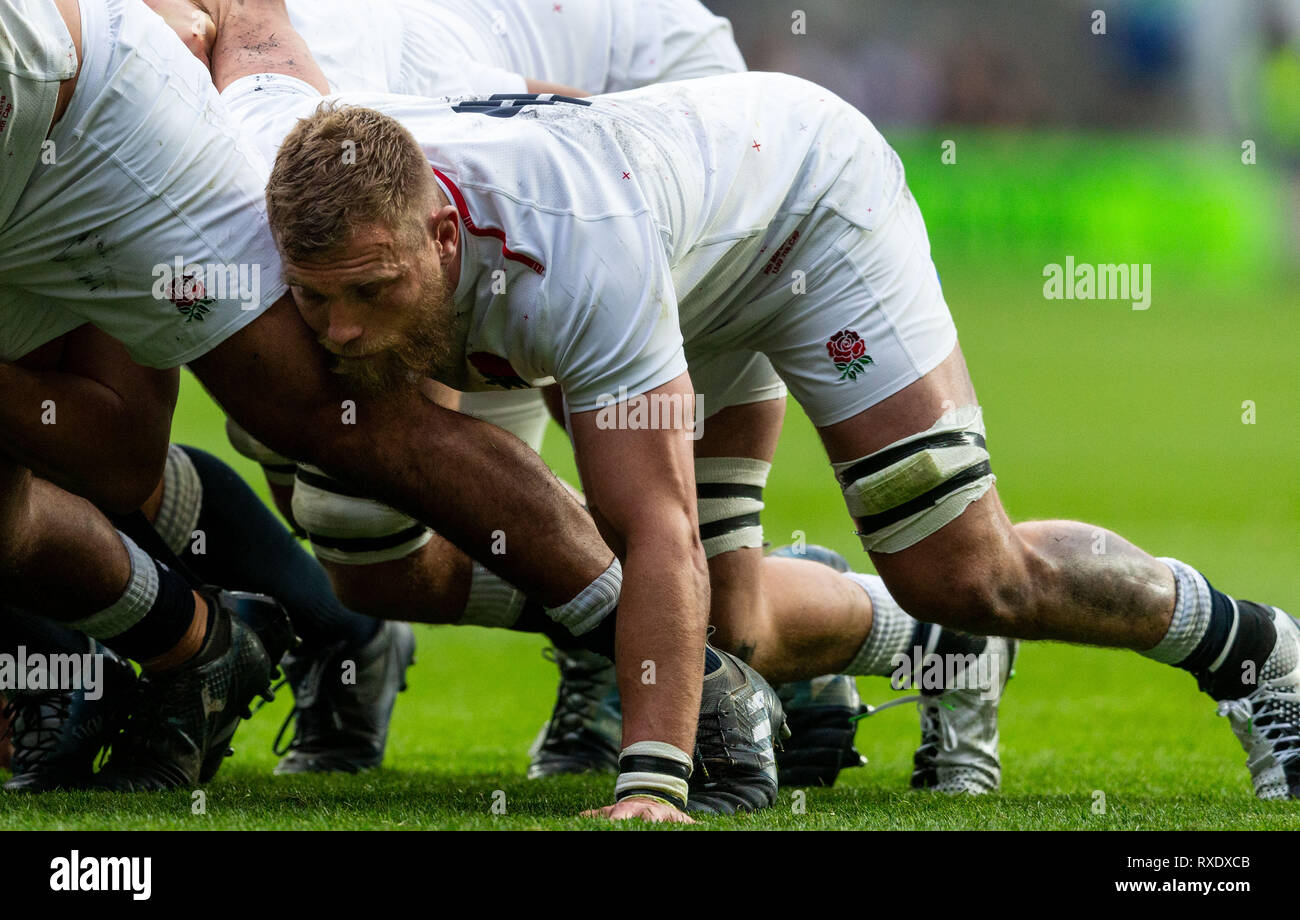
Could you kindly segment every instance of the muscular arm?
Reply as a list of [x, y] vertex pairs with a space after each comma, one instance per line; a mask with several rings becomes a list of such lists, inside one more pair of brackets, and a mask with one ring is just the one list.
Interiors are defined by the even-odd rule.
[[285, 74], [305, 81], [322, 93], [329, 93], [329, 85], [302, 37], [293, 27], [283, 0], [191, 0], [212, 18], [215, 36], [210, 45], [210, 67], [215, 85], [219, 92], [241, 77], [263, 73]]
[[93, 327], [85, 325], [17, 364], [0, 364], [0, 434], [10, 456], [43, 477], [110, 510], [127, 512], [139, 507], [161, 479], [180, 376], [176, 370], [160, 371], [137, 366], [119, 343]]
[[[632, 430], [600, 429], [595, 411], [576, 414], [571, 418], [576, 454], [588, 503], [623, 558], [624, 576], [616, 641], [620, 693], [623, 700], [623, 746], [645, 740], [668, 742], [687, 752], [692, 752], [699, 710], [709, 595], [707, 564], [698, 533], [692, 442], [683, 430]], [[683, 399], [683, 418], [693, 417], [693, 394], [689, 376], [684, 374], [650, 393]], [[655, 683], [643, 683], [643, 662], [655, 662]]]
[[[320, 466], [337, 478], [429, 524], [450, 541], [541, 603], [555, 607], [573, 598], [605, 570], [613, 559], [590, 517], [534, 452], [513, 436], [496, 427], [434, 404], [414, 389], [403, 395], [369, 401], [346, 390], [342, 379], [328, 370], [325, 356], [288, 295], [217, 348], [191, 364], [193, 371], [233, 418], [252, 435], [280, 453]], [[506, 552], [492, 552], [496, 532], [504, 533]]]

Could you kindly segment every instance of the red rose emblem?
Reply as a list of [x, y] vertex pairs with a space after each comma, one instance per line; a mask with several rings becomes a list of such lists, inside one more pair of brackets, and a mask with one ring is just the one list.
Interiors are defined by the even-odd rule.
[[850, 330], [842, 330], [834, 335], [826, 345], [829, 357], [841, 373], [840, 379], [856, 380], [857, 375], [874, 362], [867, 354], [866, 344], [857, 332]]
[[851, 362], [855, 359], [863, 357], [866, 353], [866, 345], [855, 331], [845, 330], [837, 333], [827, 344], [828, 353], [834, 362], [838, 364]]
[[191, 307], [205, 299], [205, 290], [202, 279], [197, 273], [191, 273], [182, 278], [174, 279], [171, 284], [169, 298], [176, 306], [182, 308]]

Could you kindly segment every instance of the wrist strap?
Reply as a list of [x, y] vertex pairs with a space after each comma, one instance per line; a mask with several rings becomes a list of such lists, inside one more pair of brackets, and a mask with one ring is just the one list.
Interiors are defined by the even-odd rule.
[[663, 801], [682, 810], [686, 808], [692, 763], [689, 755], [672, 745], [663, 742], [643, 741], [634, 743], [623, 750], [619, 757], [620, 771], [615, 790], [616, 801], [633, 796], [643, 796]]

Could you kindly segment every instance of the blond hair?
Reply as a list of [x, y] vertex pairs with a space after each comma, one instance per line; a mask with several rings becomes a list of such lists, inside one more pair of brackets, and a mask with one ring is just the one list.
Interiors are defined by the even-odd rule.
[[406, 228], [429, 193], [432, 183], [430, 165], [414, 137], [398, 121], [373, 109], [323, 102], [310, 117], [300, 119], [281, 145], [265, 191], [272, 234], [285, 257], [294, 262], [333, 251], [345, 244], [356, 226], [379, 221], [398, 231]]

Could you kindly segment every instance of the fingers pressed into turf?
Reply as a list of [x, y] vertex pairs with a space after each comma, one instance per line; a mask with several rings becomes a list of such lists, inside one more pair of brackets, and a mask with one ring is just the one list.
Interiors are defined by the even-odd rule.
[[630, 820], [635, 819], [658, 823], [674, 823], [691, 824], [695, 823], [691, 817], [673, 806], [660, 802], [644, 799], [626, 799], [616, 804], [582, 812], [582, 817], [598, 817], [613, 820]]

